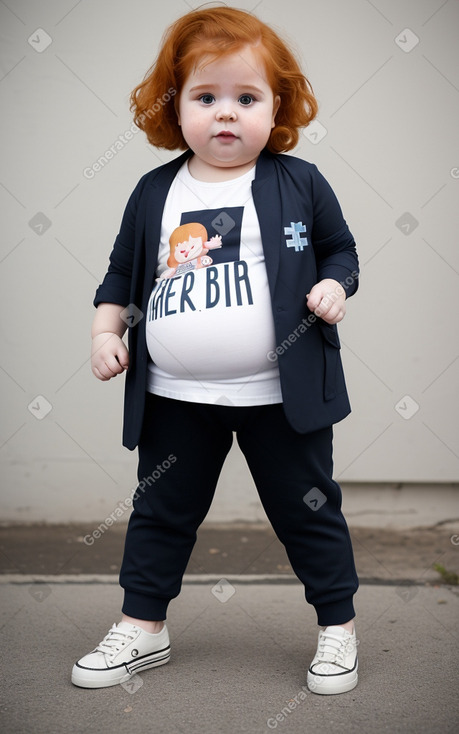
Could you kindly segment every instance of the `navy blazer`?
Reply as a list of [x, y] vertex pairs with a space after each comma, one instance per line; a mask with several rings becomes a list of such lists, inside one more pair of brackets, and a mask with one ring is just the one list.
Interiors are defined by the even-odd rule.
[[[354, 240], [347, 226], [334, 193], [316, 166], [293, 156], [272, 154], [265, 150], [259, 155], [252, 187], [253, 199], [259, 222], [271, 297], [277, 347], [267, 356], [273, 363], [278, 361], [284, 412], [290, 424], [297, 432], [304, 433], [330, 426], [348, 415], [350, 408], [340, 356], [340, 345], [336, 326], [329, 325], [310, 312], [306, 304], [306, 295], [316, 283], [324, 278], [333, 278], [342, 284], [350, 297], [358, 288], [358, 262]], [[163, 209], [170, 186], [179, 169], [192, 152], [188, 150], [176, 159], [149, 172], [140, 179], [128, 202], [110, 258], [109, 268], [96, 293], [94, 306], [106, 301], [128, 307], [130, 364], [126, 375], [123, 444], [132, 451], [138, 443], [143, 421], [149, 355], [147, 350], [144, 317], [155, 279]]]

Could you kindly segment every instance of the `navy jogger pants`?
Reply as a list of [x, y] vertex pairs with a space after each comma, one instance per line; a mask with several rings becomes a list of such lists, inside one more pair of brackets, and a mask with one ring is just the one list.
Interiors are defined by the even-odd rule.
[[138, 485], [127, 532], [120, 581], [125, 593], [123, 612], [134, 618], [148, 620], [164, 620], [170, 600], [179, 594], [183, 576], [195, 542], [197, 530], [208, 512], [225, 458], [232, 444], [233, 432], [246, 459], [264, 508], [277, 536], [284, 545], [293, 570], [304, 586], [307, 601], [315, 607], [319, 626], [342, 624], [354, 617], [353, 596], [358, 586], [349, 531], [341, 511], [341, 489], [332, 478], [332, 427], [306, 434], [298, 434], [288, 424], [281, 404], [245, 407], [186, 402], [161, 397], [147, 393], [144, 422], [139, 447]]

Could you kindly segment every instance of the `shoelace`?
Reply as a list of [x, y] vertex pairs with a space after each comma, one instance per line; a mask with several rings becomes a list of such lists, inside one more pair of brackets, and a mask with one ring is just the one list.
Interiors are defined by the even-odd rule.
[[102, 642], [96, 647], [95, 651], [103, 653], [103, 654], [112, 655], [120, 651], [121, 648], [135, 637], [126, 632], [117, 628], [114, 624]]
[[317, 656], [321, 658], [320, 662], [326, 662], [344, 667], [344, 659], [347, 654], [351, 654], [355, 650], [355, 645], [352, 637], [343, 638], [324, 631], [321, 636], [318, 648]]

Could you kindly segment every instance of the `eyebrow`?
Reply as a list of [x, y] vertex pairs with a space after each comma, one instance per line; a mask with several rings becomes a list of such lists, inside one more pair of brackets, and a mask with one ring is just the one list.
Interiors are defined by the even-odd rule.
[[[235, 90], [250, 92], [254, 92], [258, 94], [262, 94], [262, 90], [256, 86], [250, 84], [246, 85], [238, 83], [234, 86]], [[190, 93], [202, 90], [208, 90], [217, 89], [221, 86], [217, 84], [208, 83], [210, 84], [201, 84], [193, 86], [189, 91]]]

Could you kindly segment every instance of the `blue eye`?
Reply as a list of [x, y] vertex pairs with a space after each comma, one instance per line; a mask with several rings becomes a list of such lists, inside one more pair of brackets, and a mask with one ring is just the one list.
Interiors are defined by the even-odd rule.
[[254, 98], [250, 95], [246, 94], [239, 96], [239, 103], [243, 105], [243, 106], [247, 106], [251, 104], [254, 100]]
[[206, 105], [212, 104], [215, 100], [214, 96], [210, 94], [204, 94], [199, 97], [199, 101]]

